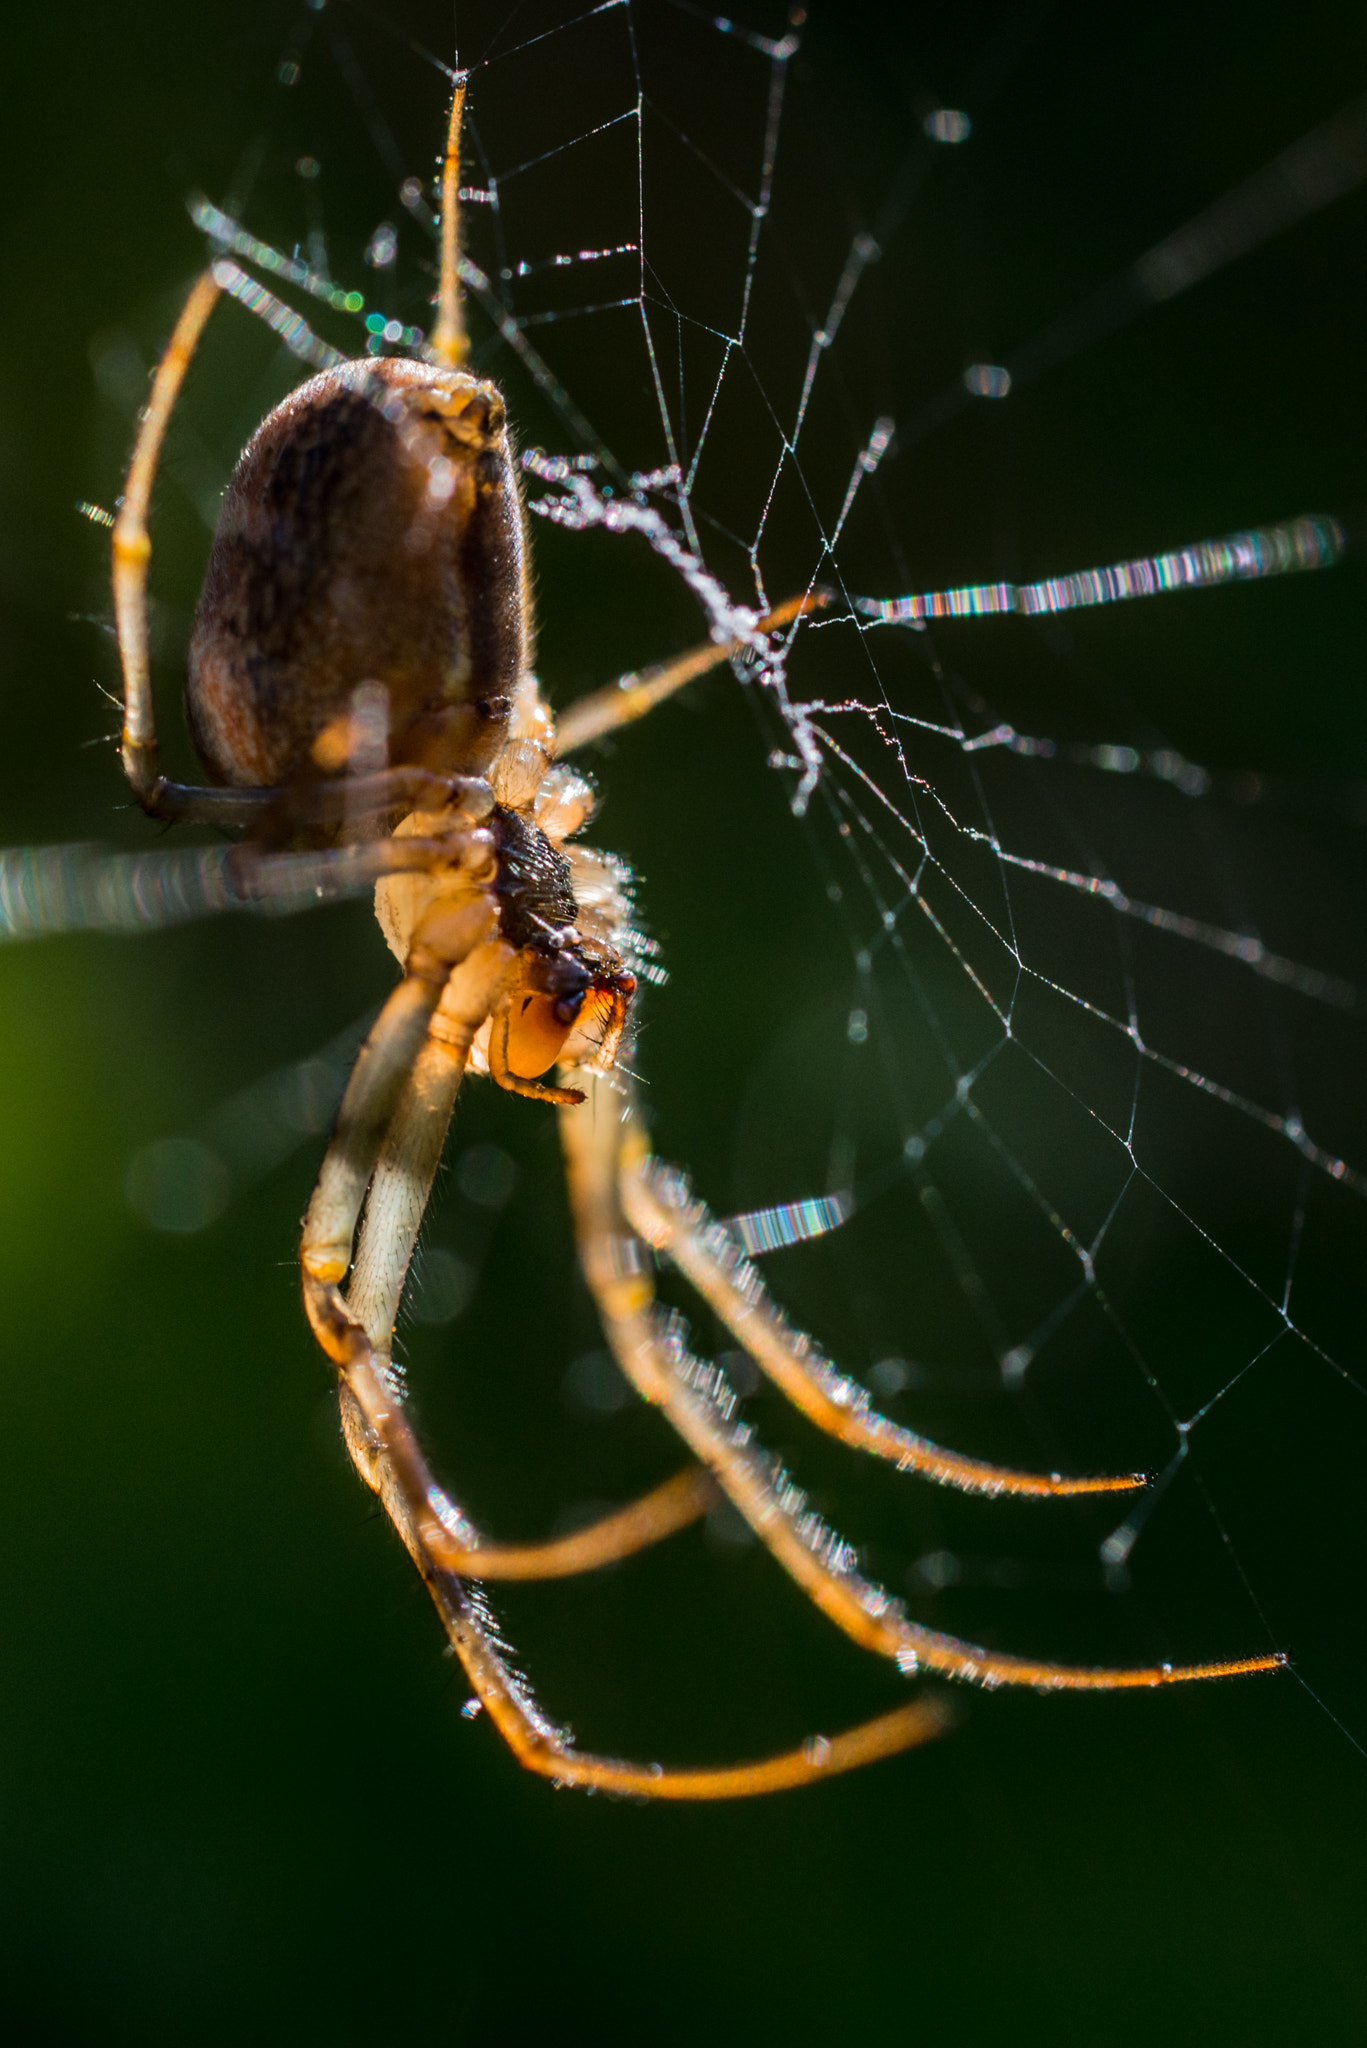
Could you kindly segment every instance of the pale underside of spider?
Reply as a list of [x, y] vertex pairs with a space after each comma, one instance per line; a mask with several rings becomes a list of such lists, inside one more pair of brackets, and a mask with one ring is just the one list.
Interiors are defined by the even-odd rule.
[[[303, 1229], [301, 1263], [306, 1314], [337, 1374], [346, 1447], [416, 1564], [477, 1697], [521, 1763], [555, 1781], [671, 1799], [734, 1797], [813, 1782], [930, 1739], [949, 1723], [943, 1696], [923, 1693], [880, 1717], [766, 1760], [728, 1768], [673, 1770], [586, 1754], [545, 1718], [507, 1662], [478, 1590], [482, 1580], [565, 1576], [632, 1555], [728, 1498], [781, 1566], [846, 1636], [900, 1667], [995, 1686], [1096, 1690], [1149, 1687], [1273, 1668], [1275, 1654], [1187, 1667], [1083, 1668], [993, 1652], [919, 1625], [871, 1581], [742, 1425], [724, 1375], [689, 1355], [681, 1324], [653, 1302], [652, 1258], [668, 1258], [776, 1386], [819, 1428], [850, 1446], [964, 1491], [1043, 1497], [1136, 1491], [1144, 1474], [1078, 1479], [1006, 1469], [943, 1449], [889, 1420], [781, 1315], [752, 1265], [675, 1172], [653, 1159], [631, 1093], [614, 1067], [635, 986], [628, 881], [618, 864], [572, 841], [591, 811], [591, 788], [562, 757], [652, 708], [693, 676], [798, 625], [818, 593], [755, 620], [744, 635], [709, 645], [580, 700], [555, 726], [531, 671], [521, 503], [498, 391], [468, 374], [457, 248], [462, 79], [454, 95], [442, 174], [442, 248], [436, 329], [423, 361], [367, 359], [313, 378], [271, 415], [246, 451], [226, 498], [192, 643], [187, 709], [213, 787], [172, 785], [158, 774], [147, 648], [148, 505], [167, 421], [220, 287], [212, 270], [195, 284], [154, 378], [114, 535], [114, 592], [124, 680], [123, 767], [151, 815], [245, 827], [233, 874], [239, 900], [270, 896], [294, 880], [321, 893], [374, 879], [381, 926], [404, 971], [354, 1066]], [[437, 1482], [409, 1421], [390, 1351], [399, 1302], [462, 1079], [469, 1070], [557, 1106], [580, 1260], [611, 1348], [628, 1380], [683, 1438], [693, 1461], [671, 1481], [584, 1531], [548, 1544], [501, 1545], [476, 1530]]]

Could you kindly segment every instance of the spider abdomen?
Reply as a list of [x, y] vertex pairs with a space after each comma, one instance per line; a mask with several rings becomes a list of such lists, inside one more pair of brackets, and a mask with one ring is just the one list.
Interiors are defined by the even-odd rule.
[[269, 416], [247, 446], [226, 492], [192, 634], [186, 697], [191, 732], [213, 780], [235, 786], [284, 786], [353, 765], [346, 736], [358, 689], [383, 705], [387, 762], [414, 762], [444, 772], [482, 773], [502, 739], [508, 703], [527, 659], [527, 618], [521, 506], [501, 398], [492, 384], [401, 358], [347, 363], [307, 382]]

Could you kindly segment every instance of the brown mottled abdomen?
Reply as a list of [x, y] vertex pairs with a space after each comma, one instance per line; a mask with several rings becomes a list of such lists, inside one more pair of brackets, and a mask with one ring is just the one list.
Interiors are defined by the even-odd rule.
[[345, 764], [331, 736], [343, 732], [360, 688], [388, 709], [388, 759], [448, 772], [481, 773], [501, 738], [505, 706], [527, 661], [527, 610], [521, 507], [500, 394], [490, 383], [400, 358], [347, 363], [306, 383], [269, 416], [248, 444], [225, 495], [192, 634], [186, 696], [190, 728], [205, 768], [214, 782], [242, 787], [288, 785]]

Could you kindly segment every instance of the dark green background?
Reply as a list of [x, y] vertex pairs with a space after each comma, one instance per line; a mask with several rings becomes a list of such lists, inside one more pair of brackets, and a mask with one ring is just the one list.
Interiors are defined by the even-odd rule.
[[[1295, 1679], [1125, 1700], [977, 1699], [944, 1745], [798, 1798], [696, 1811], [590, 1802], [519, 1776], [486, 1727], [458, 1718], [463, 1691], [405, 1559], [369, 1513], [335, 1442], [328, 1385], [300, 1317], [291, 1253], [317, 1150], [306, 1147], [202, 1236], [153, 1236], [124, 1203], [126, 1161], [271, 1067], [305, 1056], [381, 996], [390, 971], [363, 906], [288, 924], [233, 921], [138, 939], [74, 938], [4, 955], [0, 1029], [5, 1544], [0, 1610], [1, 2023], [11, 2040], [922, 2039], [1351, 2038], [1367, 2018], [1361, 1867], [1367, 1763]], [[919, 201], [876, 280], [863, 396], [905, 423], [970, 360], [1006, 355], [1362, 88], [1367, 48], [1344, 11], [1309, 37], [1273, 6], [1158, 10], [858, 7], [816, 13], [784, 146], [811, 151], [815, 235], [837, 256], [890, 183], [919, 109], [940, 99], [981, 109], [973, 171]], [[91, 343], [124, 331], [151, 357], [198, 258], [181, 195], [227, 190], [244, 151], [273, 122], [270, 77], [295, 17], [269, 4], [96, 6], [27, 11], [5, 54], [7, 308], [0, 441], [1, 837], [152, 843], [153, 829], [125, 811], [108, 747], [113, 654], [100, 627], [104, 539], [71, 506], [116, 494], [129, 423], [96, 395]], [[892, 525], [923, 583], [1075, 567], [1310, 509], [1360, 516], [1363, 382], [1362, 193], [1042, 378], [1010, 443], [984, 443], [976, 418], [904, 451], [885, 476]], [[849, 953], [740, 691], [723, 678], [606, 760], [601, 838], [637, 863], [674, 979], [650, 1004], [639, 1056], [662, 1149], [689, 1162], [719, 1209], [786, 1195], [739, 1140], [757, 1097], [801, 1123], [816, 1085], [785, 1042], [818, 993], [846, 1002]], [[1332, 578], [1177, 601], [1127, 616], [1102, 644], [1115, 714], [1218, 768], [1274, 770], [1295, 799], [1239, 827], [1260, 858], [1261, 910], [1301, 957], [1361, 979], [1362, 577], [1351, 556]], [[755, 1753], [886, 1704], [896, 1687], [828, 1633], [762, 1557], [693, 1533], [621, 1572], [500, 1602], [546, 1700], [593, 1747], [690, 1758]], [[414, 1332], [414, 1364], [449, 1362], [425, 1394], [455, 1488], [499, 1530], [539, 1534], [573, 1501], [622, 1498], [672, 1467], [653, 1417], [585, 1418], [562, 1400], [564, 1364], [596, 1341], [571, 1264], [550, 1119], [479, 1093], [460, 1136], [507, 1145], [523, 1174], [470, 1310], [448, 1333]], [[1259, 1429], [1221, 1452], [1273, 1627], [1362, 1740], [1362, 1404], [1311, 1376], [1271, 1386]], [[545, 673], [575, 688], [688, 641], [697, 620], [665, 572], [612, 545], [539, 539]], [[1064, 1619], [1039, 1591], [990, 1610], [935, 1608], [936, 1621], [1108, 1656], [1140, 1653], [1131, 1623]], [[230, 458], [270, 359], [216, 338], [195, 404], [206, 446]], [[1215, 1616], [1234, 1649], [1252, 1610], [1222, 1610], [1176, 1532], [1144, 1597], [1180, 1616], [1182, 1651], [1196, 1655]], [[166, 681], [193, 594], [203, 534], [169, 515], [157, 535]], [[1350, 1213], [1316, 1282], [1344, 1364], [1357, 1366], [1362, 1242]], [[1041, 1540], [1010, 1512], [975, 1503], [910, 1537], [1008, 1553]], [[851, 1524], [893, 1513], [886, 1478], [811, 1456], [810, 1471]], [[1313, 1058], [1350, 1136], [1360, 1113], [1360, 1043], [1327, 1028]], [[1115, 737], [1069, 709], [1066, 663], [1022, 682], [1021, 723]], [[1011, 650], [954, 651], [995, 702], [1011, 701]], [[1154, 1282], [1174, 1326], [1200, 1312], [1199, 1286]], [[982, 1410], [948, 1400], [934, 1423], [963, 1440]], [[448, 1193], [435, 1234], [455, 1246], [472, 1221]], [[718, 118], [701, 60], [692, 83], [700, 129]], [[760, 1419], [801, 1458], [810, 1447], [767, 1406]]]

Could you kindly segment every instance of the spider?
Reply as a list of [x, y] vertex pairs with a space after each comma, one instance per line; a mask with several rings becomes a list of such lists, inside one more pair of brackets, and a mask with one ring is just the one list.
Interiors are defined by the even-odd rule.
[[[307, 1320], [336, 1373], [346, 1448], [416, 1564], [478, 1701], [522, 1765], [555, 1781], [656, 1798], [725, 1799], [811, 1783], [930, 1740], [950, 1722], [943, 1696], [923, 1693], [888, 1713], [765, 1760], [716, 1769], [668, 1769], [584, 1753], [543, 1715], [505, 1660], [479, 1590], [485, 1580], [565, 1577], [625, 1558], [682, 1528], [726, 1496], [804, 1593], [851, 1639], [912, 1673], [1051, 1690], [1150, 1687], [1274, 1668], [1276, 1654], [1183, 1667], [1085, 1668], [994, 1652], [917, 1624], [875, 1584], [736, 1420], [726, 1378], [689, 1355], [681, 1325], [653, 1302], [652, 1258], [670, 1260], [772, 1382], [821, 1430], [864, 1452], [967, 1492], [1051, 1497], [1139, 1490], [1145, 1474], [1074, 1478], [999, 1467], [943, 1448], [885, 1418], [779, 1311], [752, 1264], [675, 1170], [656, 1160], [617, 1062], [636, 990], [628, 877], [620, 865], [577, 841], [592, 809], [592, 788], [564, 757], [652, 709], [694, 676], [798, 626], [823, 597], [814, 591], [705, 646], [593, 693], [553, 720], [531, 669], [531, 621], [522, 504], [502, 395], [469, 372], [460, 279], [458, 196], [466, 73], [455, 82], [444, 154], [437, 320], [421, 359], [372, 357], [330, 369], [299, 386], [255, 433], [225, 495], [191, 641], [185, 706], [207, 785], [173, 784], [159, 773], [147, 644], [148, 507], [167, 422], [224, 278], [213, 268], [195, 282], [155, 374], [113, 536], [113, 580], [124, 695], [121, 762], [137, 800], [152, 817], [242, 828], [233, 869], [238, 900], [267, 897], [293, 875], [321, 893], [374, 880], [378, 919], [403, 972], [358, 1055], [303, 1225], [300, 1259]], [[390, 1353], [397, 1311], [460, 1085], [468, 1071], [558, 1111], [579, 1259], [612, 1351], [629, 1381], [685, 1441], [691, 1463], [642, 1499], [559, 1541], [507, 1546], [478, 1531], [438, 1483], [412, 1427]]]

